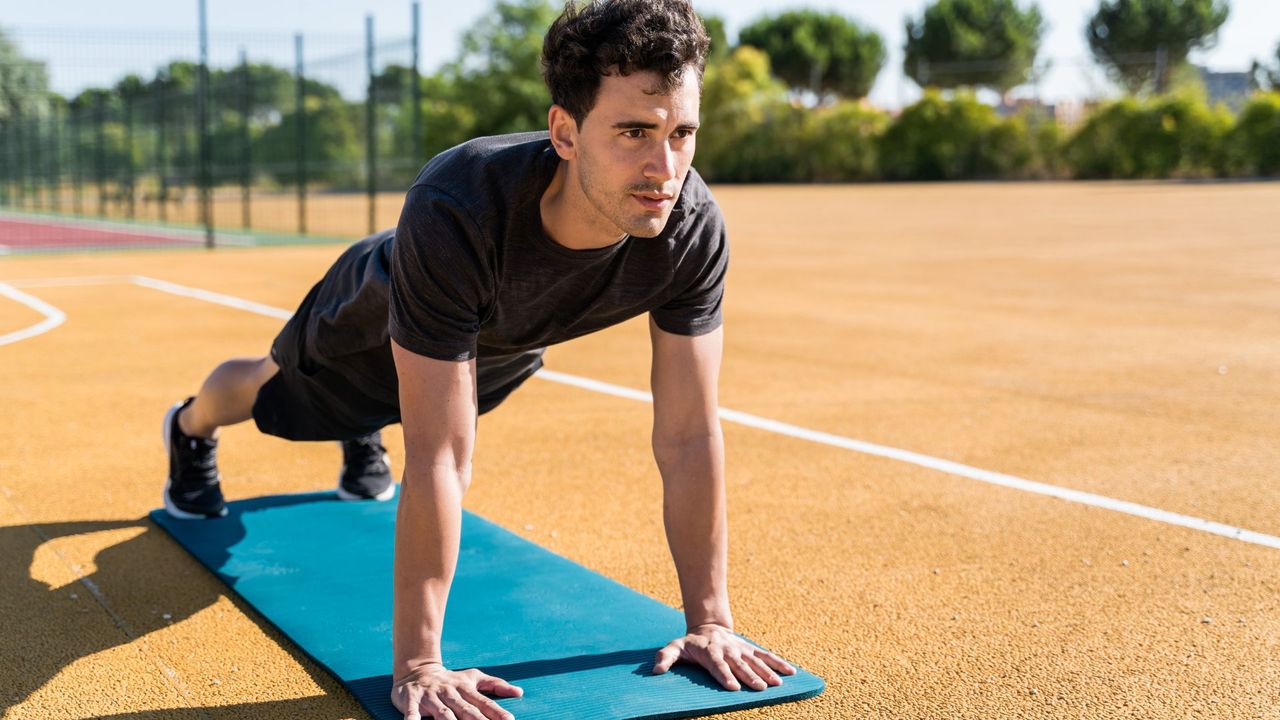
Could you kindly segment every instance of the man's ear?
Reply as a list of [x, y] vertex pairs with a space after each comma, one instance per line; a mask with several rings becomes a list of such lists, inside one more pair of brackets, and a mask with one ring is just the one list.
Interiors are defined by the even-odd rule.
[[579, 129], [576, 121], [567, 110], [558, 105], [552, 105], [548, 112], [548, 125], [551, 143], [562, 160], [572, 160], [576, 155], [576, 151]]

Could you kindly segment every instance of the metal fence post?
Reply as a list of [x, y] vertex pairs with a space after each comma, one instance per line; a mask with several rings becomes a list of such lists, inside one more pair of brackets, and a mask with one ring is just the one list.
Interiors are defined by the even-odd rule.
[[153, 86], [156, 90], [156, 160], [158, 180], [158, 216], [161, 223], [167, 222], [168, 182], [167, 147], [167, 134], [168, 130], [166, 117], [167, 91], [169, 80], [167, 73], [158, 70]]
[[15, 151], [16, 182], [17, 206], [23, 209], [27, 207], [27, 145], [23, 124], [24, 119], [18, 111], [13, 114], [14, 122]]
[[28, 117], [25, 121], [26, 126], [24, 133], [25, 168], [24, 173], [30, 207], [35, 210], [40, 210], [43, 202], [43, 188], [41, 184], [40, 157], [39, 153], [40, 131], [38, 120]]
[[301, 33], [295, 35], [296, 77], [295, 124], [297, 149], [296, 164], [298, 203], [298, 231], [301, 236], [307, 233], [306, 221], [306, 170], [305, 155], [306, 151], [305, 92], [305, 81], [303, 57], [303, 37]]
[[31, 139], [29, 145], [32, 192], [36, 210], [45, 210], [45, 193], [46, 177], [44, 158], [42, 154], [42, 123], [37, 111], [30, 122], [31, 128]]
[[132, 93], [128, 93], [122, 98], [124, 107], [125, 143], [125, 158], [124, 167], [126, 179], [125, 187], [127, 207], [127, 216], [130, 220], [135, 218], [136, 210], [136, 172], [134, 154], [134, 138], [133, 107], [134, 97]]
[[51, 109], [49, 144], [51, 193], [51, 210], [58, 214], [61, 210], [62, 171], [61, 160], [62, 148], [60, 126], [62, 119], [62, 113], [56, 104]]
[[10, 154], [10, 130], [8, 122], [0, 122], [0, 206], [8, 206], [10, 202], [10, 178], [13, 164]]
[[32, 201], [35, 209], [44, 210], [44, 189], [41, 150], [41, 122], [36, 114], [28, 121], [29, 129], [29, 139], [27, 144], [28, 154], [28, 170]]
[[206, 0], [199, 0], [199, 50], [200, 54], [197, 78], [197, 107], [199, 142], [199, 183], [201, 219], [205, 229], [206, 247], [213, 248], [215, 244], [211, 201], [212, 181], [210, 172], [211, 158], [211, 146], [208, 124], [209, 85], [207, 28], [206, 15]]
[[412, 144], [414, 155], [414, 164], [423, 163], [424, 143], [422, 131], [421, 94], [419, 43], [420, 45], [420, 3], [416, 0], [412, 4], [412, 21], [411, 25], [412, 43], [411, 99], [412, 103]]
[[366, 120], [366, 158], [368, 217], [368, 233], [373, 234], [376, 230], [376, 134], [375, 130], [376, 114], [376, 105], [375, 101], [376, 89], [374, 46], [373, 15], [366, 15], [366, 55], [367, 75]]
[[240, 51], [240, 62], [241, 76], [239, 86], [239, 107], [241, 138], [240, 177], [242, 193], [242, 224], [245, 229], [251, 228], [251, 144], [251, 139], [249, 126], [251, 109], [250, 100], [252, 91], [247, 51], [242, 47]]
[[44, 156], [42, 129], [42, 122], [37, 111], [31, 122], [31, 162], [33, 193], [38, 210], [46, 210], [47, 160]]
[[0, 163], [0, 205], [9, 206], [12, 202], [12, 181], [14, 166], [11, 120], [0, 123], [0, 152], [3, 152], [3, 163]]
[[1167, 48], [1162, 44], [1157, 47], [1155, 55], [1155, 90], [1157, 94], [1164, 94], [1168, 89], [1168, 73], [1169, 75]]
[[95, 112], [94, 116], [95, 134], [95, 176], [98, 192], [98, 217], [105, 217], [107, 200], [106, 182], [105, 178], [106, 170], [104, 129], [105, 123], [105, 95], [99, 91], [95, 96]]
[[71, 130], [72, 158], [74, 167], [73, 174], [73, 214], [78, 215], [83, 215], [83, 181], [84, 177], [83, 144], [80, 119], [82, 108], [77, 105], [71, 108]]

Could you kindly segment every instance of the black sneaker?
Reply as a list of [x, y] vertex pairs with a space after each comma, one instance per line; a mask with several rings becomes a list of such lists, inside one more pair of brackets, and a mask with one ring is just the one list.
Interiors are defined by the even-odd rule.
[[343, 452], [343, 466], [340, 474], [337, 492], [339, 498], [350, 501], [361, 500], [389, 500], [396, 493], [391, 473], [389, 456], [381, 443], [381, 436], [378, 431], [370, 435], [341, 443]]
[[216, 463], [217, 440], [186, 436], [181, 430], [178, 421], [178, 413], [195, 399], [189, 398], [170, 408], [165, 416], [163, 428], [163, 439], [169, 459], [169, 471], [163, 495], [164, 508], [171, 516], [181, 519], [201, 519], [219, 517], [227, 514]]

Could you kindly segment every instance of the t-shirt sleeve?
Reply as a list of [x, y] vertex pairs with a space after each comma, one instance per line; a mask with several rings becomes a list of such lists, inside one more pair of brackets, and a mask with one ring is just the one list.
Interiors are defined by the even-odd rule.
[[482, 232], [458, 201], [439, 189], [418, 185], [408, 192], [397, 228], [390, 263], [389, 333], [397, 343], [411, 352], [439, 360], [460, 361], [475, 358], [481, 321], [492, 299], [493, 282]]
[[651, 311], [651, 315], [659, 328], [669, 333], [690, 336], [702, 335], [718, 328], [722, 323], [721, 307], [729, 256], [729, 249], [724, 221], [717, 206], [713, 202], [699, 216], [697, 230], [689, 236], [692, 241], [687, 252], [678, 261], [675, 270], [675, 282], [680, 288], [671, 299]]

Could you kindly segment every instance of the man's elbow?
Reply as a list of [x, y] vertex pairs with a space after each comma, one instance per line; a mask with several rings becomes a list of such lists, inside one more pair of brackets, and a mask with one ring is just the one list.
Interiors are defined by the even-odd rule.
[[701, 455], [722, 452], [723, 442], [721, 430], [718, 423], [697, 429], [678, 433], [653, 432], [652, 447], [655, 460], [662, 466], [678, 463], [692, 455]]
[[424, 489], [437, 495], [443, 490], [455, 490], [459, 497], [465, 494], [470, 487], [472, 476], [470, 463], [462, 465], [439, 463], [423, 467], [416, 467], [411, 463], [406, 466], [402, 481], [403, 485]]

